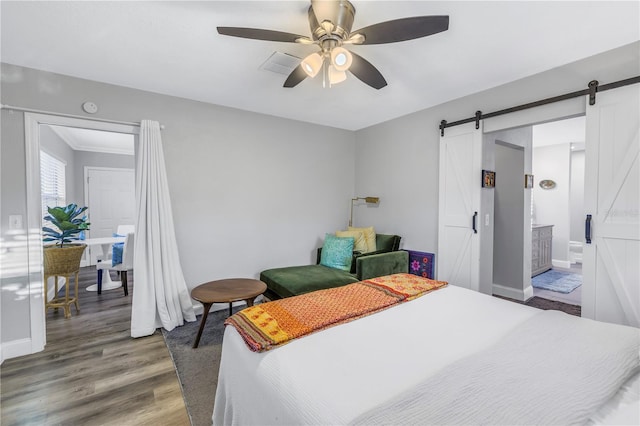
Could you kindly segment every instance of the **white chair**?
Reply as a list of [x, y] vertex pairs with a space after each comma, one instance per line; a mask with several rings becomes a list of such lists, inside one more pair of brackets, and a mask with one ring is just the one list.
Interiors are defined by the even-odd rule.
[[133, 225], [118, 225], [116, 232], [119, 235], [126, 235], [130, 233], [134, 233], [135, 231], [135, 226]]
[[98, 273], [98, 294], [101, 294], [102, 288], [102, 280], [104, 271], [105, 269], [107, 274], [111, 270], [119, 271], [125, 296], [129, 295], [128, 294], [127, 271], [133, 269], [134, 233], [127, 233], [125, 239], [123, 249], [122, 263], [116, 264], [114, 265], [112, 260], [98, 262], [96, 266]]

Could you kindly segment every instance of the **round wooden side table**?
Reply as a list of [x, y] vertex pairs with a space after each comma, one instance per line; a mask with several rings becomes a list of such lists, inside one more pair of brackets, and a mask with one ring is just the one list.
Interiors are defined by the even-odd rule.
[[266, 284], [259, 280], [243, 278], [231, 278], [207, 282], [196, 287], [191, 292], [191, 297], [203, 304], [204, 309], [199, 330], [193, 346], [193, 348], [197, 348], [204, 328], [209, 311], [213, 303], [229, 303], [229, 315], [232, 315], [232, 302], [237, 301], [246, 301], [247, 306], [253, 306], [253, 302], [256, 297], [264, 292], [267, 288]]

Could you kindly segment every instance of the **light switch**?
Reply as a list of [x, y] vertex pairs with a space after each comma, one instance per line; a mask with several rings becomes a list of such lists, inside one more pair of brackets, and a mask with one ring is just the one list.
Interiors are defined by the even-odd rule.
[[13, 230], [22, 229], [22, 215], [10, 215], [9, 218], [9, 229]]
[[487, 214], [485, 216], [485, 226], [489, 226], [490, 224], [490, 216], [491, 215]]

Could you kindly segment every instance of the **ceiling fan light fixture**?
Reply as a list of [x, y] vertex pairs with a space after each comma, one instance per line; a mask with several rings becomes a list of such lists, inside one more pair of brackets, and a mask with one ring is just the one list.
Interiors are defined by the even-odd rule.
[[330, 65], [328, 71], [328, 76], [330, 85], [334, 85], [342, 82], [346, 80], [347, 76], [346, 77], [346, 72], [338, 70], [332, 65]]
[[333, 66], [337, 71], [341, 71], [343, 72], [348, 70], [352, 64], [353, 58], [351, 54], [348, 50], [341, 47], [337, 47], [331, 50], [331, 62]]
[[316, 52], [309, 55], [302, 60], [301, 64], [304, 71], [311, 78], [315, 77], [322, 68], [323, 62], [323, 58], [320, 54]]
[[320, 52], [309, 55], [292, 70], [282, 86], [291, 89], [308, 77], [314, 77], [322, 71], [322, 87], [343, 81], [347, 78], [344, 73], [348, 70], [352, 75], [365, 84], [377, 90], [387, 86], [387, 81], [375, 66], [355, 52], [344, 50], [343, 45], [378, 45], [408, 41], [440, 33], [449, 29], [449, 15], [412, 16], [381, 22], [352, 31], [356, 9], [349, 0], [311, 0], [311, 5], [306, 9], [311, 37], [292, 33], [265, 29], [238, 27], [216, 27], [220, 35], [275, 42], [296, 43], [303, 45], [316, 45]]

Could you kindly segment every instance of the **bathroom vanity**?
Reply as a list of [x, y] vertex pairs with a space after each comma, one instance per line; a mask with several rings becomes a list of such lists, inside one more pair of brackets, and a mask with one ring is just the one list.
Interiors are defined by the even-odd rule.
[[552, 231], [553, 225], [532, 224], [532, 251], [531, 274], [532, 277], [542, 273], [552, 268]]

